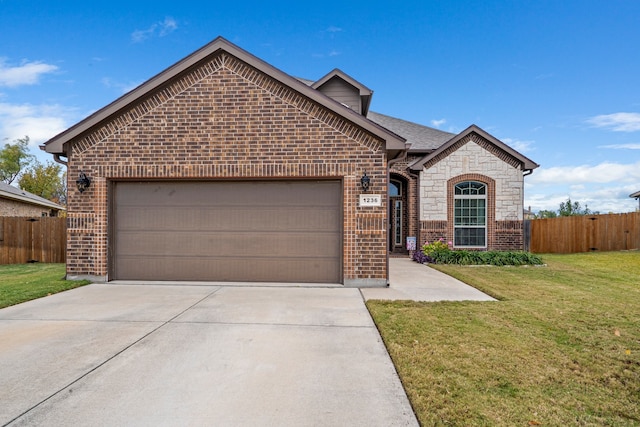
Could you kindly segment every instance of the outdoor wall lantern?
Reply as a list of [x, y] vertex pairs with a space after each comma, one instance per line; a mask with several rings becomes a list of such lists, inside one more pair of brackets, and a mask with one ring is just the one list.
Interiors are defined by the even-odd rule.
[[365, 171], [363, 175], [360, 180], [361, 187], [364, 192], [368, 191], [370, 183], [370, 178]]
[[78, 189], [80, 193], [83, 193], [90, 185], [91, 184], [91, 180], [87, 177], [85, 173], [81, 171], [79, 175], [79, 178], [76, 180], [76, 184]]

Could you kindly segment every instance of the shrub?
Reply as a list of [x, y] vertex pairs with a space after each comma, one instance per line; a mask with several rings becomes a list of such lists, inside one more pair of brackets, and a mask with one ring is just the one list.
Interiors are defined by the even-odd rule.
[[435, 262], [433, 258], [432, 257], [427, 255], [421, 251], [414, 251], [413, 257], [413, 261], [417, 262], [421, 264], [428, 263], [433, 263]]
[[449, 251], [438, 251], [431, 254], [436, 263], [446, 264], [469, 265], [487, 265], [502, 266], [509, 265], [513, 266], [530, 265], [540, 265], [544, 263], [539, 256], [527, 252], [519, 251], [483, 251], [451, 250]]
[[427, 255], [430, 256], [437, 252], [447, 252], [451, 251], [452, 242], [445, 243], [441, 237], [440, 239], [435, 241], [431, 243], [427, 242], [422, 246], [422, 252]]
[[420, 251], [414, 251], [413, 260], [421, 264], [428, 263], [468, 265], [486, 265], [503, 266], [540, 265], [544, 263], [539, 256], [523, 251], [480, 251], [458, 250], [452, 249], [452, 242], [446, 242], [441, 238], [430, 243], [426, 241]]

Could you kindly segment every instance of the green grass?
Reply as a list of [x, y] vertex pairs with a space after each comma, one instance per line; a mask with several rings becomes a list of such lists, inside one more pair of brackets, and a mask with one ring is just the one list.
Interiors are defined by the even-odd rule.
[[65, 273], [65, 264], [42, 264], [34, 263], [32, 264], [22, 264], [0, 265], [0, 308], [2, 308], [74, 288], [88, 284], [90, 281], [68, 281], [64, 279]]
[[543, 256], [547, 267], [474, 267], [439, 265], [434, 267], [498, 298], [500, 302], [450, 302], [430, 303], [369, 301], [367, 305], [374, 318], [422, 425], [526, 426], [531, 425], [558, 426], [640, 426], [640, 251]]

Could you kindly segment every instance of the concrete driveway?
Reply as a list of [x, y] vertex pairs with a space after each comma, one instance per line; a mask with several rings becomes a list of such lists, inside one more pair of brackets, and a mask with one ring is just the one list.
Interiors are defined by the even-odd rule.
[[0, 310], [0, 425], [165, 426], [306, 426], [395, 426], [418, 425], [414, 414], [379, 335], [365, 307], [360, 290], [337, 287], [239, 287], [215, 285], [95, 284]]

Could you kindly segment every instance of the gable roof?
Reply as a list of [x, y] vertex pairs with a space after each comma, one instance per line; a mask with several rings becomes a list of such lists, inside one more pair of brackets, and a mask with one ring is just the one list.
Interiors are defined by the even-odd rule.
[[367, 116], [367, 118], [380, 125], [405, 138], [410, 145], [409, 152], [430, 152], [437, 149], [455, 136], [455, 134], [443, 131], [415, 123], [374, 112], [370, 111]]
[[[409, 147], [407, 151], [411, 153], [426, 153], [431, 152], [437, 149], [457, 134], [443, 131], [416, 123], [374, 112], [369, 110], [363, 106], [366, 117], [371, 121], [381, 126], [405, 139]], [[359, 89], [361, 95], [367, 91], [370, 91], [367, 102], [370, 103], [373, 92], [363, 85], [345, 73], [338, 69], [334, 70], [315, 82], [311, 80], [297, 77], [298, 81], [317, 89], [336, 76], [355, 86]]]
[[520, 162], [524, 171], [531, 171], [540, 166], [528, 158], [502, 142], [485, 131], [475, 125], [472, 125], [445, 143], [436, 150], [410, 165], [409, 164], [410, 169], [417, 171], [422, 170], [425, 164], [430, 160], [434, 158], [464, 138], [474, 133], [480, 136], [499, 149]]
[[53, 202], [36, 195], [0, 181], [0, 199], [8, 199], [25, 203], [44, 207], [57, 210], [64, 210], [65, 208]]
[[216, 39], [170, 67], [148, 80], [144, 83], [78, 123], [47, 141], [42, 148], [50, 154], [67, 156], [67, 150], [66, 143], [89, 131], [100, 123], [167, 84], [174, 78], [191, 69], [206, 59], [223, 51], [237, 58], [323, 106], [348, 120], [386, 142], [386, 147], [390, 160], [405, 150], [405, 139], [368, 120], [363, 116], [265, 62], [221, 37]]
[[358, 90], [360, 96], [362, 107], [360, 112], [363, 116], [367, 116], [373, 92], [372, 90], [337, 68], [336, 68], [317, 81], [310, 84], [311, 87], [315, 89], [319, 89], [327, 82], [335, 77], [339, 78], [353, 86]]

